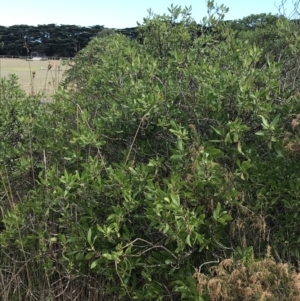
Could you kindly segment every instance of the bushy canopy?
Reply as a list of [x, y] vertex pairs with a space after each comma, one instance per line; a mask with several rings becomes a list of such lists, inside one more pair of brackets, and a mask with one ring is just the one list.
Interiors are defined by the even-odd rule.
[[[212, 15], [207, 21], [212, 27], [210, 33], [204, 30], [200, 36], [195, 34], [198, 29], [187, 8], [171, 7], [167, 16], [150, 15], [139, 27], [139, 43], [117, 34], [101, 38], [97, 37], [77, 56], [61, 90], [55, 96], [55, 103], [44, 105], [33, 99], [24, 99], [24, 95], [10, 95], [7, 88], [0, 90], [0, 100], [4, 109], [0, 112], [2, 140], [1, 147], [1, 204], [4, 228], [0, 235], [1, 247], [1, 261], [38, 276], [24, 280], [24, 285], [35, 297], [41, 287], [33, 281], [50, 283], [42, 292], [49, 297], [63, 292], [57, 280], [67, 281], [79, 297], [77, 279], [85, 279], [84, 285], [91, 290], [92, 285], [102, 287], [92, 292], [95, 300], [180, 300], [209, 300], [209, 287], [199, 290], [199, 274], [207, 271], [209, 262], [213, 264], [227, 258], [242, 261], [246, 268], [253, 258], [263, 259], [269, 245], [276, 260], [283, 260], [293, 264], [299, 259], [298, 235], [299, 189], [300, 185], [297, 153], [299, 96], [296, 86], [285, 85], [284, 68], [299, 52], [299, 41], [289, 36], [289, 25], [283, 20], [273, 24], [278, 35], [289, 40], [288, 48], [290, 55], [284, 62], [275, 56], [270, 56], [256, 43], [237, 37], [233, 28]], [[291, 300], [299, 292], [291, 291], [279, 297]], [[289, 284], [293, 291], [297, 289], [298, 279], [291, 277]], [[3, 79], [1, 87], [8, 87], [11, 83]], [[12, 258], [19, 258], [21, 263], [14, 262]], [[224, 8], [216, 10], [220, 16]]]

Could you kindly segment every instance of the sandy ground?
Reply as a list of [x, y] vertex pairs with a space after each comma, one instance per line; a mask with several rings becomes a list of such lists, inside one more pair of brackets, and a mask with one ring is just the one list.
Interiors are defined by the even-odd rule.
[[[63, 77], [64, 72], [68, 69], [67, 65], [63, 64], [63, 61], [28, 61], [21, 59], [4, 59], [0, 58], [0, 77], [6, 77], [10, 74], [14, 74], [18, 77], [20, 86], [24, 90], [29, 94], [37, 94], [41, 91], [45, 96], [45, 98], [50, 98], [54, 93], [58, 87]], [[50, 69], [49, 63], [52, 67]]]

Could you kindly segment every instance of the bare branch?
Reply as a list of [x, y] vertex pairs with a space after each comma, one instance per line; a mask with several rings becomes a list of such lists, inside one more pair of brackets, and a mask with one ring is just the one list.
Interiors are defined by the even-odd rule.
[[287, 10], [287, 6], [288, 0], [281, 0], [281, 3], [280, 1], [278, 5], [276, 0], [275, 3], [274, 3], [280, 15], [281, 15], [287, 18], [288, 19], [298, 19], [300, 16], [300, 0], [291, 0], [293, 8], [292, 9], [289, 13]]

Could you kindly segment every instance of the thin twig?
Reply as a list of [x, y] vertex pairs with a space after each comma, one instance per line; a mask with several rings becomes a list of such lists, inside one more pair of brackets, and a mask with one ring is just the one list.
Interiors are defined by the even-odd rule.
[[146, 118], [149, 114], [153, 107], [151, 107], [147, 113], [142, 117], [135, 134], [133, 141], [130, 146], [130, 148], [128, 154], [126, 158], [125, 165], [127, 165], [129, 158], [130, 155], [134, 144], [137, 136], [142, 124], [145, 120]]

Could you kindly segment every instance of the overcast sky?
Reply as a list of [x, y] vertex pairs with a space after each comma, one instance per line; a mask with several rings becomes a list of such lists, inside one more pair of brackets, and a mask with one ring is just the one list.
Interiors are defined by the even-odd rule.
[[[206, 0], [170, 0], [153, 0], [151, 1], [137, 0], [52, 0], [48, 1], [34, 0], [27, 1], [21, 0], [1, 0], [0, 11], [0, 25], [7, 26], [18, 24], [36, 25], [39, 24], [71, 24], [83, 26], [102, 25], [109, 28], [116, 28], [135, 27], [137, 21], [142, 22], [143, 18], [147, 16], [147, 9], [151, 8], [156, 14], [162, 14], [167, 12], [167, 9], [171, 4], [183, 6], [192, 6], [193, 17], [198, 23], [206, 14]], [[231, 20], [238, 19], [251, 14], [266, 13], [279, 13], [274, 3], [279, 4], [282, 0], [217, 0], [217, 4], [223, 4], [230, 9], [225, 18]], [[287, 2], [286, 6], [288, 14], [291, 11], [293, 0], [283, 0]]]

